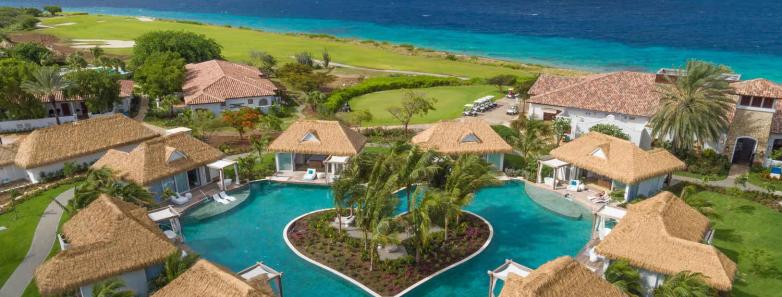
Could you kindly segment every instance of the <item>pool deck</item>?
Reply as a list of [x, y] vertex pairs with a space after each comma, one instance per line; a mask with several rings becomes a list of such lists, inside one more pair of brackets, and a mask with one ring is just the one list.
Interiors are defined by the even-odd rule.
[[[170, 204], [174, 209], [181, 213], [183, 213], [193, 206], [197, 205], [210, 198], [212, 194], [216, 194], [222, 191], [219, 186], [217, 182], [213, 182], [202, 186], [191, 189], [190, 192], [192, 194], [192, 198], [187, 203], [180, 205]], [[226, 186], [226, 191], [229, 191], [245, 185], [243, 184], [239, 185], [232, 183]]]
[[593, 214], [600, 210], [603, 206], [608, 205], [616, 206], [618, 204], [616, 202], [602, 203], [595, 203], [589, 200], [588, 196], [595, 196], [598, 192], [594, 190], [590, 189], [578, 192], [573, 191], [569, 191], [563, 188], [553, 189], [549, 185], [534, 183], [536, 182], [527, 181], [523, 179], [517, 178], [519, 180], [526, 181], [526, 184], [532, 186], [542, 189], [557, 193], [561, 195], [568, 195], [574, 199], [572, 200], [589, 209]]
[[296, 171], [292, 172], [278, 172], [273, 175], [269, 179], [276, 182], [296, 184], [313, 185], [327, 185], [331, 184], [331, 179], [327, 177], [321, 178], [317, 178], [313, 180], [306, 180], [303, 178], [306, 173], [305, 171]]

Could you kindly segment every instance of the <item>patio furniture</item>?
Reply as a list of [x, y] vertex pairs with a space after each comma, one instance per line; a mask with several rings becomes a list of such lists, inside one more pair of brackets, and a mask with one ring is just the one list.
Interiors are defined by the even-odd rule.
[[179, 195], [181, 194], [177, 193], [176, 196], [172, 196], [170, 199], [171, 202], [176, 205], [183, 205], [190, 201], [190, 197]]
[[[343, 227], [347, 227], [351, 225], [355, 220], [355, 216], [348, 216], [344, 217], [341, 217], [341, 222]], [[335, 223], [339, 224], [340, 218], [336, 217], [335, 216], [334, 223]]]
[[315, 169], [311, 168], [307, 169], [306, 173], [302, 178], [302, 180], [315, 180], [317, 176], [317, 173]]
[[770, 177], [774, 178], [779, 179], [782, 174], [782, 167], [779, 167], [775, 166], [770, 168]]
[[219, 203], [224, 204], [229, 204], [229, 201], [224, 199], [217, 194], [213, 194], [212, 197], [213, 200]]
[[325, 178], [326, 174], [323, 172], [318, 172], [316, 176], [317, 176], [317, 179], [321, 179]]
[[236, 201], [236, 198], [227, 194], [227, 193], [223, 191], [223, 192], [218, 193], [219, 196], [224, 199], [228, 201]]
[[567, 188], [568, 191], [572, 191], [579, 192], [584, 190], [585, 189], [585, 185], [579, 180], [573, 179], [574, 180], [570, 180], [570, 181]]
[[177, 235], [174, 231], [170, 230], [166, 230], [162, 232], [164, 233], [164, 235], [170, 240], [174, 241], [177, 237]]

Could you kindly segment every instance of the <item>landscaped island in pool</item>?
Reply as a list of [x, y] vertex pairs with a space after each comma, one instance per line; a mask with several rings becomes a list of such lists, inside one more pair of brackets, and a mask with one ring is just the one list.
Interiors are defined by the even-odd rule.
[[[186, 215], [183, 222], [186, 244], [209, 260], [226, 266], [236, 271], [261, 261], [284, 273], [283, 284], [285, 296], [367, 296], [364, 291], [336, 276], [303, 260], [291, 251], [283, 240], [283, 228], [293, 219], [311, 211], [333, 207], [329, 187], [308, 186], [263, 182], [255, 182], [243, 190], [250, 193], [248, 199], [241, 205], [228, 212], [209, 218], [199, 220]], [[523, 182], [508, 182], [501, 186], [490, 187], [480, 190], [467, 209], [488, 220], [494, 229], [494, 236], [489, 247], [476, 257], [432, 279], [410, 292], [407, 296], [479, 296], [486, 294], [488, 279], [486, 272], [502, 263], [507, 258], [531, 267], [536, 267], [561, 255], [575, 255], [590, 238], [591, 218], [587, 209], [581, 219], [571, 219], [552, 212], [540, 206], [528, 197]], [[572, 203], [563, 198], [562, 203]]]

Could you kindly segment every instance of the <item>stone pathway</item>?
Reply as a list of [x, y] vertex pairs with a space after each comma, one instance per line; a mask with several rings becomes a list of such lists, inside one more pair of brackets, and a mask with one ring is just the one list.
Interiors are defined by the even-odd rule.
[[74, 189], [72, 188], [60, 194], [48, 205], [41, 218], [36, 228], [31, 246], [26, 256], [0, 290], [0, 296], [5, 297], [20, 297], [31, 281], [35, 270], [48, 256], [56, 240], [56, 235], [60, 219], [64, 210], [57, 204], [67, 205], [68, 201], [72, 199], [74, 195]]

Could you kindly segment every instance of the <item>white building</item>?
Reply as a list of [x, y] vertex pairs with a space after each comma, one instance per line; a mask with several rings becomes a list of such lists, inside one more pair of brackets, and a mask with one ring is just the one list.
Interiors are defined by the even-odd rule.
[[278, 88], [255, 67], [219, 60], [211, 60], [204, 62], [186, 65], [187, 73], [183, 87], [184, 101], [187, 107], [193, 110], [209, 110], [218, 117], [223, 110], [233, 110], [243, 107], [258, 108], [265, 112], [279, 99]]

